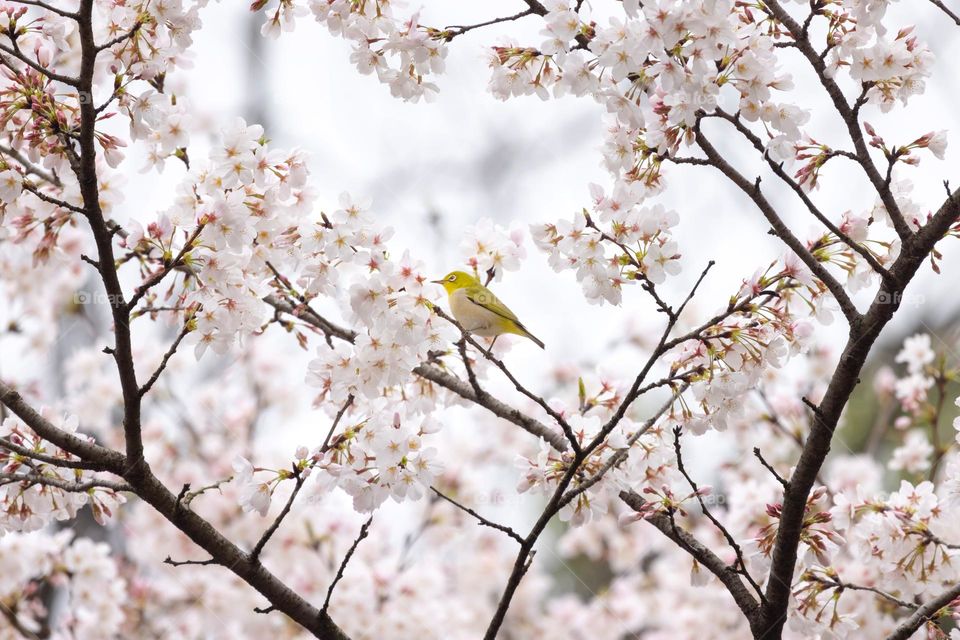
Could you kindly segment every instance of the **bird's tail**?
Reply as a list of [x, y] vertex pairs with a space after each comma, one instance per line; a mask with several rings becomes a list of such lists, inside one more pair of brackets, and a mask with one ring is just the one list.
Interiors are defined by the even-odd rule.
[[545, 345], [541, 340], [525, 329], [523, 335], [531, 340], [541, 348], [545, 350]]
[[526, 337], [538, 345], [540, 348], [545, 350], [545, 346], [543, 342], [529, 331], [525, 326], [515, 320], [510, 327], [506, 328], [506, 332]]

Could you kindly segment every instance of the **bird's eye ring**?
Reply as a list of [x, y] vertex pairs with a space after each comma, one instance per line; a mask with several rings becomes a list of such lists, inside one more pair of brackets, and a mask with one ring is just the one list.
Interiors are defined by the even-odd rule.
[[455, 275], [451, 275], [448, 279], [448, 281], [453, 282], [457, 281], [456, 280], [456, 276]]

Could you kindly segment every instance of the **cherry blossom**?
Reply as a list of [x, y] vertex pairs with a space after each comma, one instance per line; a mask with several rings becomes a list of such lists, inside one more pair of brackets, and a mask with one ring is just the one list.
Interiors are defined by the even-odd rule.
[[[958, 375], [953, 346], [931, 331], [910, 336], [887, 357], [892, 322], [903, 317], [907, 287], [922, 273], [940, 274], [958, 227], [956, 191], [931, 195], [913, 169], [940, 170], [949, 134], [938, 125], [901, 134], [882, 114], [897, 109], [917, 123], [919, 96], [937, 68], [924, 33], [886, 11], [888, 2], [852, 0], [811, 3], [655, 0], [522, 2], [516, 11], [468, 25], [440, 25], [443, 9], [379, 0], [255, 0], [262, 36], [292, 38], [309, 16], [351, 47], [341, 63], [388, 86], [382, 93], [411, 103], [442, 98], [448, 54], [473, 32], [491, 34], [482, 44], [490, 98], [585, 101], [605, 123], [595, 158], [601, 174], [560, 211], [534, 220], [480, 218], [449, 239], [450, 255], [393, 233], [382, 201], [334, 190], [304, 150], [279, 148], [264, 125], [229, 116], [207, 132], [202, 107], [180, 89], [208, 2], [81, 0], [62, 8], [42, 2], [9, 2], [0, 11], [0, 273], [0, 411], [0, 596], [10, 628], [20, 635], [88, 637], [531, 637], [738, 637], [945, 637], [958, 611], [957, 507], [960, 502], [960, 436], [947, 430]], [[500, 343], [495, 352], [450, 317], [435, 271], [441, 258], [491, 284], [538, 288], [525, 278], [544, 263], [584, 293], [564, 301], [564, 313], [601, 313], [614, 320], [589, 326], [609, 346], [588, 353], [575, 333], [561, 362], [551, 350], [533, 362]], [[703, 240], [750, 263], [722, 284], [694, 241], [705, 215], [682, 202], [698, 171], [711, 171], [744, 196], [728, 235]], [[142, 204], [130, 185], [135, 171], [163, 174], [178, 185], [164, 201]], [[828, 199], [842, 162], [864, 180], [842, 206]], [[582, 599], [561, 589], [560, 569], [597, 582]], [[810, 110], [810, 81], [839, 119], [836, 131]], [[75, 326], [89, 330], [68, 349], [58, 341]], [[746, 215], [777, 243], [769, 253]], [[531, 26], [516, 39], [513, 22]]]

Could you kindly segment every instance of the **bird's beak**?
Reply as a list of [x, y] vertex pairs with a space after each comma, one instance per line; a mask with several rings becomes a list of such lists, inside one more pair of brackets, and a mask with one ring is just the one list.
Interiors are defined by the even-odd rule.
[[445, 281], [442, 279], [438, 280], [432, 280], [429, 282], [433, 283], [438, 284], [443, 284]]

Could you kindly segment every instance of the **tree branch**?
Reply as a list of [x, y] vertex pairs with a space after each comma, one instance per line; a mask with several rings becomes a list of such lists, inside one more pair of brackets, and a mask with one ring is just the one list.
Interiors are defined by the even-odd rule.
[[148, 292], [153, 287], [160, 283], [169, 273], [181, 265], [185, 256], [192, 249], [204, 227], [204, 223], [199, 223], [195, 229], [190, 235], [177, 255], [173, 260], [168, 263], [164, 264], [160, 270], [152, 274], [139, 286], [135, 290], [134, 295], [126, 304], [128, 314]]
[[[545, 16], [548, 12], [547, 8], [538, 0], [523, 0], [531, 12], [540, 16]], [[582, 33], [578, 33], [575, 38], [579, 48], [587, 49], [589, 41]]]
[[657, 344], [621, 402], [610, 418], [603, 426], [597, 436], [584, 450], [586, 455], [591, 454], [612, 431], [623, 418], [631, 405], [643, 392], [642, 385], [653, 365], [661, 356], [675, 346], [691, 338], [698, 337], [706, 327], [711, 326], [722, 319], [735, 312], [741, 305], [730, 305], [725, 312], [714, 316], [708, 323], [681, 337], [668, 341], [669, 336], [679, 319], [680, 315], [693, 297], [709, 271], [715, 265], [714, 261], [710, 260], [698, 279], [676, 312], [671, 309], [667, 312], [668, 320]]
[[[0, 380], [0, 401], [36, 433], [46, 440], [80, 458], [86, 463], [91, 463], [79, 468], [92, 468], [96, 465], [95, 470], [110, 471], [116, 473], [122, 472], [124, 460], [121, 453], [82, 439], [55, 426], [26, 403], [18, 393]], [[37, 459], [54, 464], [58, 464], [48, 457], [45, 459], [37, 457]], [[72, 467], [73, 465], [69, 460], [59, 466]], [[4, 442], [4, 448], [11, 448]]]
[[52, 465], [56, 467], [97, 471], [109, 471], [106, 465], [102, 463], [83, 461], [85, 460], [70, 460], [59, 458], [41, 453], [24, 447], [13, 442], [8, 438], [0, 438], [0, 449], [6, 449], [22, 457]]
[[338, 411], [322, 444], [320, 450], [321, 453], [325, 453], [329, 448], [332, 437], [340, 421], [348, 409], [352, 404], [354, 400], [354, 395], [349, 395], [347, 399]]
[[939, 615], [941, 610], [955, 600], [960, 597], [960, 584], [956, 584], [939, 595], [921, 605], [910, 617], [905, 620], [888, 636], [886, 640], [906, 640], [912, 636], [916, 630]]
[[771, 567], [766, 590], [767, 604], [763, 608], [762, 630], [772, 638], [779, 637], [782, 632], [790, 596], [807, 499], [830, 448], [833, 435], [841, 414], [859, 379], [859, 375], [877, 337], [899, 308], [902, 291], [914, 276], [933, 248], [960, 216], [960, 192], [954, 191], [943, 203], [927, 224], [903, 243], [901, 254], [890, 269], [892, 279], [882, 282], [869, 309], [859, 324], [850, 328], [849, 338], [812, 422], [811, 429], [784, 494], [781, 516], [771, 560]]
[[759, 448], [760, 447], [754, 447], [753, 452], [755, 456], [766, 469], [771, 473], [785, 491], [789, 488], [789, 482], [781, 476], [763, 456]]
[[45, 623], [42, 628], [36, 631], [32, 631], [19, 619], [16, 609], [11, 608], [2, 602], [0, 602], [0, 613], [21, 636], [30, 640], [41, 640], [49, 637], [50, 633]]
[[[0, 43], [0, 51], [12, 56], [38, 73], [52, 80], [60, 82], [69, 86], [79, 87], [79, 80], [76, 78], [56, 73], [40, 65], [23, 54], [17, 46], [16, 41], [11, 39], [13, 47]], [[17, 73], [20, 70], [9, 60], [0, 54], [0, 63]]]
[[[28, 175], [32, 174], [56, 187], [63, 188], [63, 183], [55, 173], [49, 172], [34, 164], [25, 156], [16, 149], [11, 146], [5, 145], [0, 145], [0, 154], [7, 155], [17, 161], [24, 169], [24, 173]], [[17, 0], [22, 2], [24, 0]]]
[[[483, 348], [462, 326], [459, 322], [447, 314], [441, 309], [435, 306], [433, 310], [435, 314], [452, 324], [461, 332], [462, 340], [468, 342], [482, 353], [486, 359], [495, 365], [508, 379], [514, 386], [516, 390], [540, 406], [561, 428], [571, 447], [576, 451], [580, 446], [569, 424], [563, 416], [555, 410], [540, 396], [530, 391], [513, 375], [502, 361], [494, 356], [489, 350]], [[486, 394], [482, 392], [477, 393], [478, 385], [475, 376], [466, 361], [465, 350], [463, 354], [465, 365], [471, 378], [471, 385], [474, 389], [474, 394], [481, 399]]]
[[778, 163], [771, 159], [760, 138], [749, 129], [741, 120], [738, 115], [732, 115], [718, 108], [713, 114], [708, 114], [708, 117], [718, 117], [728, 121], [760, 152], [773, 172], [786, 184], [790, 187], [807, 208], [810, 213], [815, 217], [834, 235], [850, 248], [864, 258], [877, 273], [885, 278], [889, 278], [889, 274], [870, 251], [852, 239], [829, 219], [813, 202], [809, 196], [798, 183], [783, 170], [782, 163]]
[[695, 129], [696, 141], [706, 155], [712, 166], [720, 171], [749, 197], [760, 210], [771, 226], [773, 233], [785, 243], [793, 252], [827, 288], [837, 301], [848, 322], [852, 325], [858, 324], [861, 319], [860, 313], [836, 278], [814, 257], [786, 225], [760, 190], [759, 181], [751, 182], [740, 173], [722, 156], [701, 131], [698, 123]]
[[[137, 381], [132, 352], [129, 311], [119, 279], [112, 243], [113, 234], [104, 217], [100, 203], [97, 172], [96, 133], [95, 129], [97, 117], [92, 99], [80, 101], [81, 120], [79, 137], [80, 157], [71, 166], [78, 179], [85, 212], [97, 247], [101, 278], [108, 295], [114, 327], [115, 344], [112, 351], [117, 367], [121, 386], [124, 409], [123, 423], [127, 462], [136, 470], [145, 468], [140, 420], [141, 416], [140, 388]], [[98, 53], [93, 35], [93, 0], [81, 0], [79, 12], [79, 34], [81, 54], [79, 78], [76, 85], [81, 95], [92, 96], [94, 72]]]
[[936, 617], [941, 610], [955, 600], [960, 597], [960, 584], [957, 584], [919, 607], [888, 636], [886, 640], [907, 640], [923, 625]]
[[[691, 534], [677, 526], [667, 514], [655, 512], [643, 518], [650, 523], [694, 558], [721, 581], [747, 619], [752, 630], [756, 631], [759, 621], [760, 608], [747, 587], [741, 580], [740, 574], [699, 541]], [[629, 506], [636, 511], [642, 513], [649, 511], [646, 500], [634, 491], [621, 491], [619, 497]]]
[[142, 24], [138, 19], [131, 28], [126, 32], [102, 44], [96, 46], [97, 51], [102, 51], [110, 48], [115, 45], [125, 41], [129, 39], [141, 29]]
[[831, 574], [826, 577], [814, 574], [808, 573], [801, 577], [801, 581], [810, 581], [825, 585], [836, 589], [838, 594], [845, 590], [861, 591], [873, 593], [898, 606], [913, 610], [918, 609], [917, 605], [903, 600], [875, 587], [870, 587], [842, 581], [839, 577], [835, 577]]
[[944, 13], [958, 26], [960, 26], [960, 15], [959, 15], [951, 10], [940, 0], [928, 0], [937, 7]]
[[125, 483], [101, 479], [95, 479], [71, 482], [60, 478], [34, 474], [13, 474], [0, 472], [0, 486], [9, 484], [22, 483], [27, 483], [27, 486], [38, 485], [55, 487], [71, 493], [83, 493], [91, 489], [100, 488], [108, 489], [118, 492], [132, 492], [132, 487]]
[[76, 20], [79, 18], [78, 14], [60, 9], [41, 0], [10, 0], [13, 2], [20, 4], [39, 7], [64, 17], [70, 18]]
[[499, 630], [502, 625], [514, 595], [529, 567], [535, 553], [533, 548], [543, 531], [560, 508], [560, 502], [563, 494], [576, 474], [583, 459], [583, 452], [573, 454], [573, 458], [551, 497], [538, 519], [522, 542], [509, 577], [494, 614], [483, 637], [484, 640], [496, 640]]
[[637, 429], [627, 441], [627, 447], [616, 451], [593, 476], [579, 483], [576, 488], [569, 491], [561, 498], [560, 507], [564, 506], [597, 483], [612, 469], [617, 467], [629, 457], [630, 450], [640, 437], [649, 431], [661, 416], [671, 409], [677, 398], [689, 387], [689, 383], [684, 382], [658, 410]]
[[499, 400], [489, 395], [478, 397], [469, 383], [433, 365], [421, 364], [413, 370], [415, 374], [439, 385], [467, 400], [486, 409], [495, 415], [514, 424], [529, 433], [545, 440], [560, 452], [568, 450], [569, 446], [563, 434]]
[[186, 566], [207, 566], [216, 565], [220, 564], [216, 560], [212, 558], [205, 560], [186, 560], [180, 561], [174, 560], [168, 555], [163, 562], [175, 567]]
[[838, 84], [827, 72], [825, 60], [816, 52], [803, 29], [781, 5], [778, 0], [767, 0], [764, 4], [771, 14], [788, 30], [798, 49], [813, 67], [820, 82], [829, 95], [836, 110], [843, 120], [856, 151], [856, 158], [880, 197], [900, 238], [905, 241], [912, 233], [903, 216], [889, 185], [884, 180], [869, 154], [858, 119], [859, 107], [851, 108]]
[[23, 181], [23, 189], [31, 193], [39, 199], [60, 208], [77, 213], [84, 214], [84, 209], [61, 199], [50, 196], [43, 192], [39, 188], [27, 181]]
[[[0, 401], [9, 408], [39, 435], [75, 455], [101, 461], [108, 470], [123, 476], [132, 491], [210, 555], [211, 559], [202, 563], [223, 565], [264, 596], [272, 605], [319, 638], [337, 640], [350, 640], [326, 614], [311, 605], [288, 587], [279, 579], [219, 532], [206, 520], [184, 506], [184, 497], [188, 495], [185, 487], [179, 496], [174, 494], [145, 466], [138, 469], [133, 465], [129, 465], [122, 454], [78, 438], [59, 429], [23, 402], [18, 394], [0, 381]], [[189, 561], [183, 563], [194, 564], [199, 562]]]

